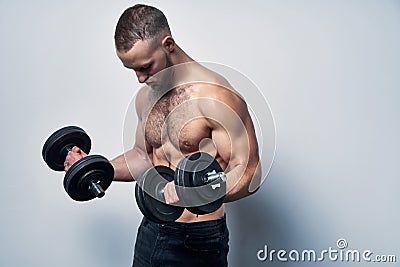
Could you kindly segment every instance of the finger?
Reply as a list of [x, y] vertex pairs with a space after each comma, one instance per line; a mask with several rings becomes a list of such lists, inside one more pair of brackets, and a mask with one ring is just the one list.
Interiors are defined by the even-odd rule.
[[80, 154], [83, 152], [79, 147], [75, 146], [72, 148], [72, 152]]
[[69, 161], [67, 159], [64, 163], [64, 171], [67, 172], [71, 165]]
[[174, 203], [174, 199], [173, 194], [171, 187], [171, 184], [169, 184], [168, 187], [169, 204], [170, 204]]
[[179, 199], [176, 193], [175, 186], [173, 182], [170, 182], [166, 184], [165, 189], [167, 194], [167, 198], [168, 200], [167, 204], [170, 204], [175, 203], [179, 201]]
[[64, 166], [67, 166], [69, 164], [66, 164], [70, 162], [74, 159], [73, 158], [71, 154], [70, 152], [69, 155], [68, 153], [64, 162]]
[[174, 203], [173, 193], [171, 187], [171, 183], [167, 183], [166, 185], [166, 189], [167, 193], [168, 203], [166, 204], [170, 204]]
[[79, 155], [73, 152], [72, 152], [68, 154], [67, 155], [65, 161], [65, 162], [69, 162], [69, 165], [72, 165], [76, 160], [79, 156]]
[[174, 202], [175, 203], [177, 203], [179, 201], [179, 197], [178, 197], [174, 184], [172, 190], [173, 190]]
[[74, 152], [70, 152], [72, 153], [68, 153], [64, 162], [64, 170], [67, 171], [76, 161], [80, 160], [83, 156]]
[[168, 189], [168, 184], [166, 184], [163, 190], [163, 193], [166, 205], [167, 204], [169, 204]]

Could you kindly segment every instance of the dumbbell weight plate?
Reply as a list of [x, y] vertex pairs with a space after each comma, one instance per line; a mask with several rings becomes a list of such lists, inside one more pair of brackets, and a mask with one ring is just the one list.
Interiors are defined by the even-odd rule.
[[67, 148], [72, 148], [73, 146], [77, 146], [83, 150], [84, 152], [88, 154], [91, 148], [91, 142], [89, 137], [84, 130], [78, 127], [74, 126], [68, 126], [58, 130], [51, 135], [46, 141], [43, 147], [42, 152], [42, 156], [44, 160], [50, 168], [56, 171], [64, 171], [64, 162], [68, 153]]
[[[145, 205], [146, 199], [151, 196], [149, 196], [143, 191], [139, 188], [141, 187], [137, 185], [139, 184], [136, 184], [135, 189], [135, 195], [136, 201], [138, 205], [139, 209], [145, 217], [155, 223], [161, 224], [164, 223], [164, 222], [160, 220], [155, 216], [146, 208], [146, 203]], [[139, 192], [140, 190], [140, 194]]]
[[190, 203], [190, 193], [187, 189], [186, 191], [184, 186], [189, 184], [188, 180], [184, 181], [185, 177], [187, 179], [188, 177], [184, 175], [185, 169], [185, 164], [187, 161], [187, 156], [179, 161], [175, 171], [174, 177], [175, 187], [178, 197], [184, 206], [187, 207], [191, 206]]
[[183, 200], [189, 211], [195, 214], [200, 214], [198, 215], [207, 214], [216, 211], [223, 204], [226, 192], [226, 182], [219, 180], [217, 180], [207, 184], [204, 184], [202, 177], [208, 173], [214, 171], [218, 173], [223, 171], [221, 167], [214, 157], [204, 152], [198, 152], [184, 158], [178, 163], [175, 175], [175, 183], [178, 185], [177, 188], [178, 197]]
[[77, 201], [87, 201], [96, 198], [96, 196], [90, 189], [91, 185], [91, 181], [95, 181], [102, 187], [104, 191], [109, 187], [113, 180], [114, 174], [114, 169], [110, 162], [104, 157], [99, 155], [88, 155], [73, 164], [68, 170], [65, 175], [64, 180], [64, 187], [69, 196], [73, 199]]
[[138, 178], [135, 188], [135, 197], [139, 208], [145, 217], [154, 222], [159, 224], [173, 222], [179, 218], [182, 215], [184, 208], [177, 206], [167, 205], [160, 191], [165, 187], [166, 183], [174, 180], [174, 171], [168, 167], [162, 166], [155, 166], [142, 173]]

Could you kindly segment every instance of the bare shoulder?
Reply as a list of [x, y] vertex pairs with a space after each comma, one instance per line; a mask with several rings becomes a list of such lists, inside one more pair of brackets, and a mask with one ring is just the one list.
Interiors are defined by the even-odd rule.
[[206, 112], [208, 111], [212, 111], [214, 112], [221, 108], [221, 103], [228, 106], [232, 109], [240, 116], [244, 115], [247, 111], [247, 107], [246, 103], [239, 93], [231, 87], [225, 86], [219, 84], [207, 83], [199, 83], [193, 86], [193, 93], [194, 98], [205, 98], [210, 100], [208, 105], [202, 105], [199, 109]]
[[203, 75], [201, 82], [194, 84], [195, 92], [197, 93], [196, 97], [203, 97], [214, 98], [219, 101], [235, 104], [235, 102], [244, 102], [242, 97], [240, 95], [224, 77], [218, 73], [204, 67], [201, 67], [201, 71], [197, 71]]

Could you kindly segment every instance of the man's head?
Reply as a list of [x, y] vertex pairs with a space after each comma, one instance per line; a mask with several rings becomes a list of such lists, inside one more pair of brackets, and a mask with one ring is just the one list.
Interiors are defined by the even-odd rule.
[[116, 27], [114, 39], [118, 56], [126, 67], [134, 70], [140, 83], [146, 82], [148, 78], [160, 71], [172, 65], [171, 54], [174, 50], [175, 46], [174, 40], [172, 39], [170, 29], [166, 17], [161, 11], [154, 7], [138, 4], [125, 10], [119, 19]]
[[128, 52], [132, 48], [137, 41], [147, 41], [161, 36], [159, 35], [171, 35], [170, 29], [166, 17], [161, 11], [154, 7], [138, 4], [125, 10], [118, 21], [115, 32], [115, 43], [117, 51]]

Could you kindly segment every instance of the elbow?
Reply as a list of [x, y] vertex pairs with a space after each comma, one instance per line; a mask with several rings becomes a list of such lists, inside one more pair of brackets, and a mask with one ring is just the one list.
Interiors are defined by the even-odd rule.
[[249, 196], [253, 194], [259, 190], [261, 183], [261, 168], [259, 164], [258, 163], [257, 167], [247, 169], [245, 174], [235, 186], [231, 187], [227, 193], [225, 200], [225, 202], [230, 202], [238, 200]]
[[249, 180], [247, 188], [248, 194], [249, 195], [251, 195], [257, 192], [259, 189], [261, 185], [262, 181], [262, 174], [261, 165], [258, 161], [257, 164], [255, 168], [253, 170], [251, 175], [251, 179]]

